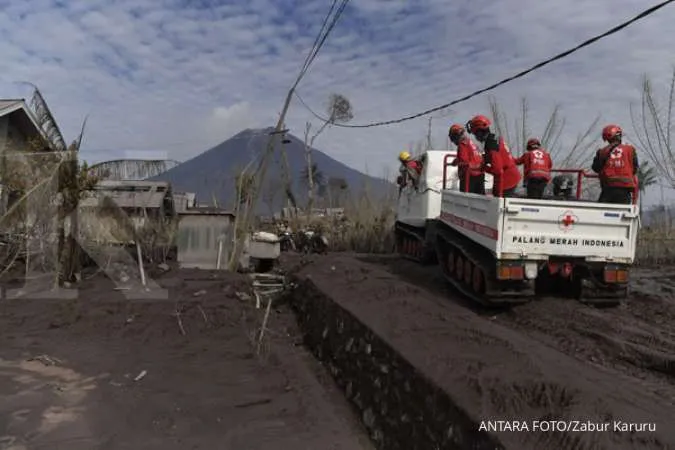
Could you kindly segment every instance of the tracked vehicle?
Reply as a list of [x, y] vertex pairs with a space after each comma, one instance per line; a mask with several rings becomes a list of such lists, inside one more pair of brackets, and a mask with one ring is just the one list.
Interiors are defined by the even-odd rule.
[[[456, 153], [442, 150], [430, 150], [422, 155], [423, 170], [417, 185], [403, 188], [399, 196], [395, 229], [398, 253], [423, 264], [438, 264], [447, 280], [458, 290], [473, 300], [487, 305], [523, 303], [551, 293], [570, 295], [586, 303], [616, 304], [628, 295], [630, 266], [634, 263], [637, 235], [640, 225], [638, 204], [627, 205], [607, 204], [580, 199], [584, 181], [595, 176], [580, 170], [558, 170], [554, 172], [573, 172], [577, 178], [576, 196], [572, 200], [544, 199], [529, 199], [524, 196], [504, 198], [460, 192], [457, 169], [449, 165]], [[493, 178], [486, 175], [486, 191], [491, 192]]]

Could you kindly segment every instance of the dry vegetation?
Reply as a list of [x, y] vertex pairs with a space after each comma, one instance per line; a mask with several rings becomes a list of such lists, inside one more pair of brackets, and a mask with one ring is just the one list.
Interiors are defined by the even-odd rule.
[[[310, 226], [325, 233], [329, 240], [331, 251], [348, 251], [360, 253], [392, 253], [394, 249], [393, 225], [395, 220], [395, 199], [381, 202], [374, 202], [364, 195], [354, 195], [348, 201], [348, 205], [345, 209], [345, 219], [317, 217], [310, 222]], [[641, 265], [670, 264], [675, 263], [675, 228], [665, 225], [643, 228], [639, 232], [637, 248], [637, 263]], [[303, 218], [288, 221], [292, 229], [302, 228], [308, 222]]]
[[[366, 193], [350, 194], [345, 205], [346, 220], [326, 218], [315, 218], [310, 225], [324, 232], [329, 238], [332, 250], [374, 253], [391, 253], [394, 246], [392, 229], [395, 220], [396, 196], [380, 199], [374, 199]], [[520, 115], [511, 122], [495, 98], [489, 98], [489, 105], [497, 130], [511, 143], [515, 154], [520, 153], [527, 139], [532, 136], [539, 136], [544, 146], [550, 150], [557, 168], [589, 168], [594, 152], [600, 145], [600, 115], [595, 119], [586, 130], [579, 134], [571, 147], [566, 148], [561, 138], [567, 124], [559, 106], [554, 107], [542, 132], [533, 132], [529, 126], [528, 114], [529, 106], [527, 99], [522, 99]], [[633, 114], [636, 138], [647, 153], [642, 155], [642, 166], [639, 175], [641, 182], [641, 195], [645, 194], [647, 188], [663, 180], [675, 188], [673, 163], [674, 159], [671, 141], [673, 108], [675, 104], [675, 74], [674, 70], [666, 107], [662, 107], [656, 100], [658, 96], [648, 78], [644, 78], [641, 111]], [[651, 226], [642, 228], [639, 233], [637, 253], [638, 264], [658, 264], [675, 262], [675, 231], [668, 220], [662, 220]], [[597, 198], [599, 191], [598, 180], [587, 178], [584, 184], [583, 198]], [[415, 153], [434, 147], [428, 130], [426, 139], [417, 143]], [[291, 228], [296, 229], [306, 225], [306, 221], [297, 218], [290, 222]], [[656, 165], [653, 161], [662, 162]]]
[[[0, 254], [3, 273], [19, 263], [28, 272], [60, 273], [59, 282], [75, 280], [79, 249], [77, 245], [67, 245], [73, 233], [78, 233], [78, 221], [70, 221], [80, 199], [97, 181], [99, 175], [76, 161], [82, 135], [69, 147], [65, 147], [63, 139], [37, 88], [32, 106], [45, 131], [45, 138], [17, 147], [12, 142], [6, 149], [2, 163], [5, 192], [20, 193], [19, 198], [11, 198], [11, 206], [1, 218], [4, 242]], [[308, 226], [324, 233], [329, 239], [331, 250], [365, 253], [391, 253], [394, 248], [393, 230], [397, 198], [395, 189], [385, 198], [376, 198], [366, 189], [360, 192], [350, 191], [346, 185], [339, 188], [340, 201], [336, 205], [330, 196], [317, 191], [317, 179], [323, 176], [312, 161], [311, 150], [316, 139], [332, 123], [349, 121], [353, 116], [351, 104], [344, 96], [333, 94], [327, 109], [329, 121], [322, 123], [311, 133], [312, 126], [307, 124], [305, 138], [307, 167], [303, 173], [309, 208], [315, 201], [324, 207], [339, 206], [344, 208], [344, 218], [297, 216], [291, 219], [289, 224], [294, 231]], [[672, 116], [675, 94], [675, 71], [664, 108], [655, 100], [658, 96], [648, 78], [644, 79], [642, 102], [639, 108], [632, 108], [636, 139], [646, 151], [643, 160], [657, 160], [662, 162], [642, 170], [643, 188], [661, 181], [673, 187]], [[598, 146], [599, 118], [580, 134], [571, 149], [564, 149], [561, 138], [566, 123], [558, 106], [554, 108], [544, 129], [534, 134], [528, 125], [528, 101], [523, 99], [519, 117], [510, 122], [495, 99], [491, 97], [489, 104], [497, 129], [509, 139], [516, 154], [529, 135], [539, 136], [552, 153], [559, 167], [588, 167], [593, 151]], [[675, 262], [675, 252], [671, 246], [675, 241], [675, 232], [667, 219], [640, 230], [637, 253], [638, 264], [658, 264]], [[164, 262], [170, 250], [176, 243], [176, 222], [165, 220], [160, 223], [152, 222], [121, 240], [138, 240], [144, 256], [156, 263]], [[235, 207], [239, 219], [235, 235], [240, 236], [252, 228], [246, 221], [263, 185], [259, 166], [243, 168], [236, 177], [237, 200]], [[295, 198], [288, 188], [291, 177], [287, 174], [276, 185], [276, 192], [285, 192], [290, 204], [295, 204]], [[426, 138], [426, 148], [433, 146], [429, 127]], [[101, 226], [111, 221], [93, 220]], [[124, 226], [117, 230], [118, 234], [129, 227]], [[90, 221], [80, 219], [89, 227]]]

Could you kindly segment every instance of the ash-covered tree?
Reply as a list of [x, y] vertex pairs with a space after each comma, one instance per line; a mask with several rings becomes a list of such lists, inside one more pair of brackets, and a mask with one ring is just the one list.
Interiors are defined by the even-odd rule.
[[284, 184], [282, 180], [277, 177], [272, 178], [268, 178], [265, 183], [263, 190], [261, 193], [262, 199], [268, 208], [270, 215], [274, 215], [277, 201], [284, 190]]
[[306, 166], [305, 171], [308, 196], [307, 209], [309, 217], [314, 204], [316, 185], [320, 185], [315, 175], [317, 174], [316, 166], [312, 161], [312, 151], [315, 140], [326, 128], [337, 123], [347, 123], [353, 119], [353, 108], [349, 99], [343, 95], [334, 93], [329, 96], [327, 107], [327, 115], [322, 124], [313, 135], [311, 132], [312, 124], [307, 121], [304, 138]]
[[661, 94], [656, 91], [652, 82], [647, 75], [643, 76], [641, 101], [639, 105], [631, 104], [630, 109], [633, 128], [640, 148], [654, 164], [653, 169], [658, 175], [672, 187], [675, 187], [675, 152], [673, 146], [673, 139], [675, 135], [675, 69], [674, 67], [667, 90]]
[[[80, 249], [77, 237], [79, 233], [78, 214], [79, 201], [98, 183], [98, 177], [92, 173], [86, 163], [79, 160], [79, 151], [83, 138], [87, 120], [84, 119], [79, 135], [68, 147], [58, 124], [38, 87], [30, 83], [25, 83], [33, 87], [33, 94], [30, 101], [30, 105], [43, 136], [32, 144], [32, 151], [43, 152], [56, 155], [58, 160], [56, 173], [58, 178], [57, 188], [60, 198], [57, 216], [57, 230], [56, 285], [63, 285], [64, 281], [73, 282], [79, 279]], [[67, 218], [70, 226], [67, 235], [65, 225]]]
[[341, 177], [329, 177], [327, 181], [323, 186], [323, 192], [319, 192], [321, 196], [326, 198], [327, 207], [337, 207], [335, 208], [344, 207], [346, 193], [348, 192], [349, 186], [346, 180]]

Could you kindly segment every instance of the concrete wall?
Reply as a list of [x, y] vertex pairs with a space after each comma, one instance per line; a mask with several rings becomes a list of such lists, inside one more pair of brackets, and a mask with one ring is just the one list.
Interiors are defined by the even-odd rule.
[[177, 258], [181, 267], [208, 269], [216, 269], [218, 256], [219, 238], [223, 240], [223, 249], [221, 257], [221, 268], [226, 267], [232, 248], [233, 216], [218, 214], [188, 214], [180, 214], [177, 241]]

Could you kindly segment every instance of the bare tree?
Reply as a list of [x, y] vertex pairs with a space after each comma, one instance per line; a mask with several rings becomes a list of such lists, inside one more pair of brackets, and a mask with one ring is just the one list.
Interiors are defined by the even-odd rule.
[[235, 184], [237, 192], [237, 202], [241, 205], [248, 205], [250, 199], [253, 195], [255, 187], [255, 180], [253, 174], [242, 172], [235, 177]]
[[[76, 281], [79, 277], [80, 248], [75, 235], [79, 234], [78, 216], [78, 209], [80, 198], [98, 182], [98, 177], [92, 174], [86, 163], [81, 164], [79, 160], [79, 150], [83, 139], [87, 118], [84, 119], [79, 135], [69, 146], [65, 145], [65, 140], [57, 123], [40, 90], [34, 84], [26, 83], [33, 87], [34, 91], [30, 103], [38, 124], [44, 133], [44, 142], [38, 146], [53, 152], [62, 152], [67, 156], [59, 162], [58, 188], [61, 198], [57, 221], [58, 251], [56, 277], [56, 281], [59, 285], [66, 281]], [[69, 231], [67, 237], [65, 231], [65, 221], [69, 219]]]
[[433, 118], [431, 115], [428, 119], [427, 131], [426, 138], [426, 143], [425, 150], [429, 150], [433, 149], [434, 143], [433, 145], [432, 132], [432, 122]]
[[284, 188], [284, 183], [278, 178], [267, 179], [263, 192], [261, 192], [262, 199], [267, 206], [271, 215], [274, 215], [275, 209], [275, 204], [280, 194]]
[[[675, 155], [673, 151], [672, 139], [675, 128], [673, 115], [675, 107], [675, 66], [673, 70], [667, 95], [661, 97], [655, 93], [652, 82], [646, 74], [643, 78], [641, 102], [639, 108], [631, 103], [630, 107], [632, 122], [636, 137], [641, 147], [647, 154], [654, 164], [654, 167], [660, 176], [665, 179], [670, 186], [675, 187]], [[658, 99], [664, 97], [667, 99], [665, 105]]]
[[312, 161], [312, 157], [311, 152], [316, 138], [329, 126], [336, 123], [347, 123], [353, 119], [353, 109], [350, 101], [344, 96], [340, 94], [331, 94], [327, 106], [327, 119], [318, 129], [314, 134], [310, 136], [312, 124], [307, 122], [304, 136], [307, 177], [308, 199], [307, 208], [309, 220], [314, 202], [315, 181], [313, 176], [314, 170], [312, 170], [315, 166]]
[[527, 139], [536, 136], [541, 140], [542, 144], [550, 153], [557, 168], [581, 168], [590, 164], [594, 149], [598, 146], [597, 131], [600, 118], [598, 115], [584, 132], [578, 135], [574, 143], [567, 148], [561, 138], [566, 128], [566, 119], [561, 116], [561, 109], [560, 105], [555, 105], [552, 110], [542, 133], [534, 133], [530, 127], [529, 110], [529, 102], [525, 97], [521, 101], [520, 114], [512, 123], [513, 127], [511, 129], [507, 114], [503, 110], [495, 97], [489, 97], [489, 104], [493, 119], [496, 132], [504, 137], [509, 144], [514, 155], [519, 155], [523, 152]]
[[343, 207], [345, 194], [348, 190], [349, 186], [345, 178], [339, 177], [329, 177], [326, 186], [326, 192], [328, 199], [327, 207], [333, 208], [334, 207]]
[[444, 109], [446, 110], [441, 110], [438, 114], [428, 117], [426, 136], [424, 147], [424, 151], [433, 150], [435, 145], [432, 135], [432, 121], [435, 119], [439, 119], [449, 117], [453, 112], [449, 109]]
[[[540, 134], [530, 128], [529, 103], [526, 98], [521, 99], [520, 113], [513, 122], [509, 122], [508, 115], [503, 111], [495, 97], [489, 97], [489, 104], [495, 125], [496, 132], [503, 136], [510, 145], [514, 155], [520, 155], [524, 151], [527, 140], [531, 137], [538, 137], [543, 145], [550, 153], [554, 163], [554, 169], [583, 169], [589, 167], [595, 152], [599, 145], [599, 131], [598, 127], [600, 119], [599, 114], [582, 133], [578, 134], [575, 141], [570, 145], [561, 137], [566, 129], [566, 119], [562, 116], [560, 105], [555, 105], [549, 115], [545, 127]], [[582, 197], [587, 198], [595, 198], [599, 193], [599, 184], [595, 182], [587, 182], [582, 184]]]

